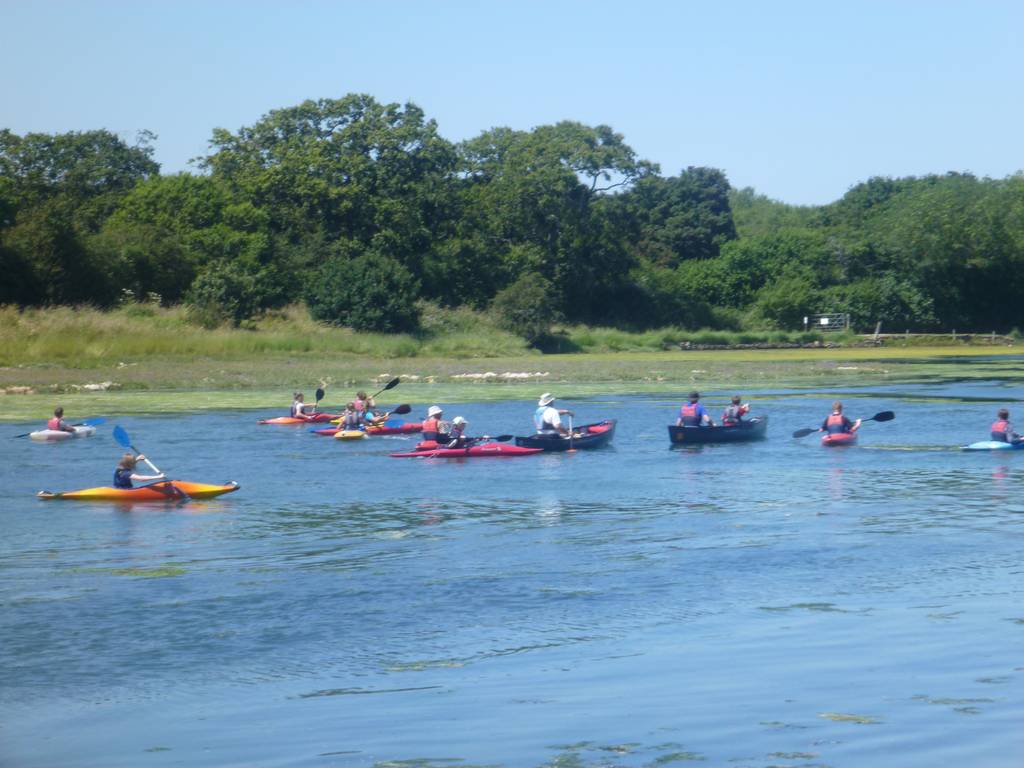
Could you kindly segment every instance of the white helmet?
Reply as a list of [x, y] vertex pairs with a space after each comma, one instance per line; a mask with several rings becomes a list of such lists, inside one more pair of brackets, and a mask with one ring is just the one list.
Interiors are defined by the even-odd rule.
[[543, 407], [549, 405], [556, 400], [555, 396], [550, 393], [545, 393], [541, 395], [538, 401], [538, 405]]
[[461, 416], [458, 416], [453, 419], [453, 425], [464, 425], [468, 422]]
[[436, 416], [440, 416], [443, 412], [441, 408], [435, 405], [428, 408], [427, 415], [429, 419]]

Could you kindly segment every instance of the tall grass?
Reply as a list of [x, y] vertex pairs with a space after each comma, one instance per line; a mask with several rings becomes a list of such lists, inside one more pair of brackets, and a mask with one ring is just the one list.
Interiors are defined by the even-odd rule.
[[[82, 365], [112, 363], [148, 357], [205, 357], [230, 360], [269, 354], [323, 355], [333, 357], [410, 358], [418, 356], [475, 357], [525, 354], [526, 346], [522, 340], [479, 322], [474, 330], [424, 332], [421, 336], [368, 333], [327, 326], [313, 321], [302, 306], [271, 314], [245, 328], [222, 327], [208, 331], [190, 323], [184, 308], [129, 304], [109, 312], [87, 307], [61, 307], [22, 310], [11, 306], [0, 307], [0, 365], [47, 364]], [[464, 327], [473, 327], [461, 316], [458, 323]]]

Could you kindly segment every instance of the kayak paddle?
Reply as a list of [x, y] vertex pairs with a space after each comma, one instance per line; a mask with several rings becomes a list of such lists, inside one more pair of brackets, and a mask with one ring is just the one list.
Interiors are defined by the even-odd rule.
[[[876, 414], [872, 417], [861, 419], [862, 423], [870, 421], [882, 422], [891, 421], [896, 417], [893, 411], [884, 411]], [[812, 433], [820, 431], [820, 428], [806, 428], [795, 431], [792, 436], [794, 438], [802, 438]]]
[[325, 397], [325, 393], [323, 388], [316, 388], [315, 394], [314, 413], [318, 412], [317, 411], [319, 402]]
[[400, 383], [400, 377], [395, 377], [388, 382], [383, 388], [370, 397], [372, 399], [384, 392], [394, 388]]
[[[114, 438], [122, 447], [127, 448], [137, 455], [142, 454], [135, 446], [131, 444], [131, 440], [125, 429], [118, 424], [113, 431]], [[157, 474], [163, 474], [148, 458], [144, 458], [145, 463]]]
[[[97, 417], [95, 418], [86, 419], [80, 422], [75, 423], [69, 426], [75, 427], [80, 426], [96, 426], [104, 423], [108, 420], [103, 417]], [[31, 432], [13, 436], [11, 437], [18, 438], [29, 436]]]

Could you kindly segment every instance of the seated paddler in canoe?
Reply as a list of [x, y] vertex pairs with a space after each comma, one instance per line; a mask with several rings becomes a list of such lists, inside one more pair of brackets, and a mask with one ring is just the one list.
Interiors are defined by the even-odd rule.
[[696, 391], [692, 391], [688, 398], [688, 403], [683, 404], [680, 408], [676, 426], [695, 427], [715, 426], [714, 422], [705, 408], [699, 401], [701, 395]]
[[724, 409], [721, 421], [722, 427], [735, 427], [740, 426], [743, 422], [743, 416], [750, 412], [750, 407], [749, 403], [745, 404], [741, 402], [742, 398], [738, 395], [732, 397], [730, 405]]
[[569, 409], [557, 409], [554, 405], [556, 398], [552, 393], [543, 393], [539, 399], [533, 418], [536, 434], [551, 437], [557, 436], [570, 437], [570, 429], [563, 425], [560, 417], [567, 414], [570, 418], [571, 427], [571, 417], [575, 414]]

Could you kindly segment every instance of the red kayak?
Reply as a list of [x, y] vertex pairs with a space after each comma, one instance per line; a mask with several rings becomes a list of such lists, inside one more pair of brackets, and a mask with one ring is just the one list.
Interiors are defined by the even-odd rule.
[[539, 448], [529, 448], [496, 442], [481, 443], [462, 448], [441, 448], [433, 441], [425, 441], [420, 443], [415, 451], [389, 454], [393, 457], [457, 458], [488, 457], [512, 457], [530, 455], [544, 452]]
[[[365, 433], [369, 436], [379, 436], [398, 435], [418, 433], [422, 431], [422, 423], [407, 423], [399, 426], [389, 426], [365, 427]], [[341, 427], [326, 428], [309, 430], [314, 434], [331, 437], [342, 431]]]
[[418, 422], [414, 422], [391, 426], [384, 425], [378, 426], [370, 426], [366, 428], [366, 433], [371, 436], [375, 435], [382, 436], [391, 435], [412, 434], [422, 432], [422, 423]]
[[269, 419], [264, 419], [258, 420], [257, 424], [272, 425], [291, 425], [328, 422], [341, 417], [340, 414], [317, 413], [307, 415], [300, 417], [283, 416]]
[[829, 434], [822, 437], [821, 445], [831, 447], [853, 445], [857, 439], [857, 435], [854, 431], [847, 433], [843, 433]]

